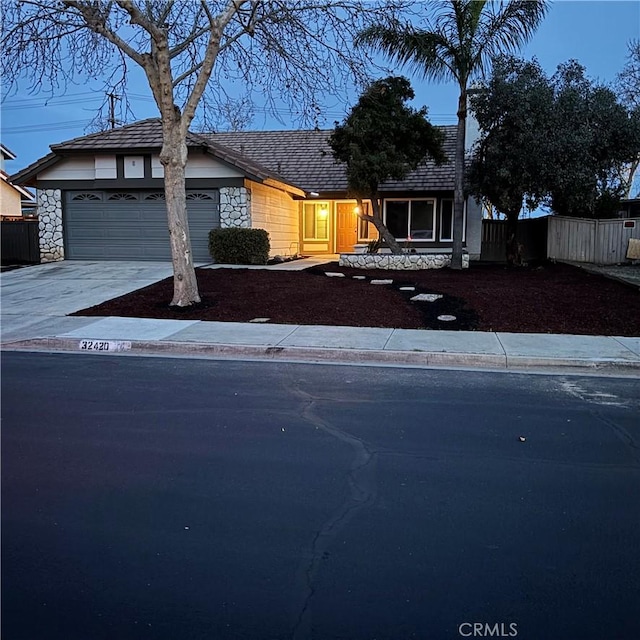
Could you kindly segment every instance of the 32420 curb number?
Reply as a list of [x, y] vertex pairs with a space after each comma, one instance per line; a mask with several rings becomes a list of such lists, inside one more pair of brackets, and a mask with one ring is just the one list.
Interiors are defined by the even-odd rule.
[[131, 349], [131, 342], [117, 341], [84, 340], [79, 341], [79, 350], [83, 350], [103, 352], [109, 352], [129, 350]]

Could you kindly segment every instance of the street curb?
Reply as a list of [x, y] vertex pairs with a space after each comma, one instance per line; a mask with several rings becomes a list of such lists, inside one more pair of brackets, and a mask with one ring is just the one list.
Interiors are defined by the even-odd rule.
[[574, 373], [620, 373], [630, 375], [636, 372], [640, 375], [640, 361], [631, 361], [620, 359], [555, 358], [485, 354], [432, 352], [420, 351], [390, 351], [315, 347], [291, 347], [160, 341], [128, 341], [131, 349], [100, 352], [81, 350], [79, 346], [81, 341], [73, 338], [48, 337], [30, 339], [4, 343], [0, 347], [6, 351], [42, 351], [103, 354], [110, 355], [159, 355], [230, 359], [254, 359], [270, 361], [298, 361], [320, 363], [389, 365], [424, 367], [529, 371], [533, 369], [543, 371], [566, 371]]

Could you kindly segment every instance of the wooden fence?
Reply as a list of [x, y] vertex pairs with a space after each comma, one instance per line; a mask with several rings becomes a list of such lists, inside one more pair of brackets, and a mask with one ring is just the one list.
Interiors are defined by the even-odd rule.
[[[536, 218], [519, 220], [516, 236], [518, 243], [523, 247], [523, 259], [526, 263], [534, 260], [542, 260], [546, 259], [547, 243], [547, 217]], [[506, 262], [507, 223], [505, 220], [482, 220], [482, 229], [481, 261], [496, 262]]]
[[0, 224], [1, 248], [1, 258], [2, 264], [35, 264], [40, 262], [38, 219], [17, 219], [15, 220], [3, 220]]
[[616, 219], [598, 220], [552, 216], [549, 219], [549, 226], [547, 238], [547, 255], [549, 259], [565, 260], [598, 264], [617, 264], [625, 261], [630, 237], [640, 239], [640, 218], [630, 219]]

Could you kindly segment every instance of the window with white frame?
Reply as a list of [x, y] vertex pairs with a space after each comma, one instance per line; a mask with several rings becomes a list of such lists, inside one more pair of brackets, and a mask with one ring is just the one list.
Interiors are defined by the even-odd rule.
[[453, 199], [442, 199], [440, 202], [440, 224], [439, 239], [442, 241], [453, 241]]
[[385, 224], [396, 239], [435, 241], [435, 199], [392, 199], [385, 201]]
[[[440, 205], [439, 237], [440, 241], [453, 241], [454, 204], [452, 199], [441, 199]], [[466, 238], [466, 204], [465, 202], [463, 216], [463, 242]]]
[[328, 240], [329, 236], [329, 202], [305, 202], [303, 206], [303, 212], [304, 240]]
[[[358, 241], [370, 241], [378, 238], [378, 232], [374, 225], [366, 220], [358, 218]], [[370, 216], [372, 215], [372, 211], [370, 202], [363, 202], [363, 213]]]

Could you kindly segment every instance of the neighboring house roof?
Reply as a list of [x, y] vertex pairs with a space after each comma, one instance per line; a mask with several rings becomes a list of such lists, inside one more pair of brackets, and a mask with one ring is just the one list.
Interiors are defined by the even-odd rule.
[[35, 202], [35, 195], [28, 190], [22, 187], [11, 182], [9, 176], [5, 172], [0, 170], [0, 179], [7, 185], [20, 194], [22, 200], [27, 201], [33, 203]]
[[[187, 147], [199, 148], [220, 160], [243, 171], [249, 177], [270, 184], [295, 187], [306, 192], [330, 193], [347, 191], [346, 166], [334, 160], [328, 141], [331, 130], [291, 130], [287, 131], [249, 131], [207, 134], [187, 134]], [[34, 180], [38, 173], [69, 155], [80, 152], [139, 151], [159, 151], [163, 142], [160, 119], [149, 119], [115, 129], [77, 138], [51, 146], [52, 152], [13, 176], [11, 181], [24, 184]], [[454, 190], [454, 163], [456, 126], [438, 127], [445, 132], [444, 151], [450, 161], [438, 166], [429, 158], [402, 181], [388, 181], [379, 186], [382, 192], [417, 190], [421, 191]]]
[[10, 150], [4, 145], [0, 143], [0, 153], [4, 159], [12, 160], [16, 158], [16, 154], [14, 153]]
[[[295, 130], [293, 131], [249, 131], [209, 134], [201, 134], [208, 139], [232, 148], [243, 155], [271, 167], [288, 180], [308, 192], [320, 192], [347, 191], [346, 165], [335, 161], [327, 141], [332, 130]], [[456, 126], [438, 127], [445, 132], [444, 151], [450, 161], [437, 166], [433, 160], [428, 159], [401, 181], [388, 181], [380, 185], [380, 191], [435, 190], [453, 190], [455, 177], [454, 166], [456, 135]]]

